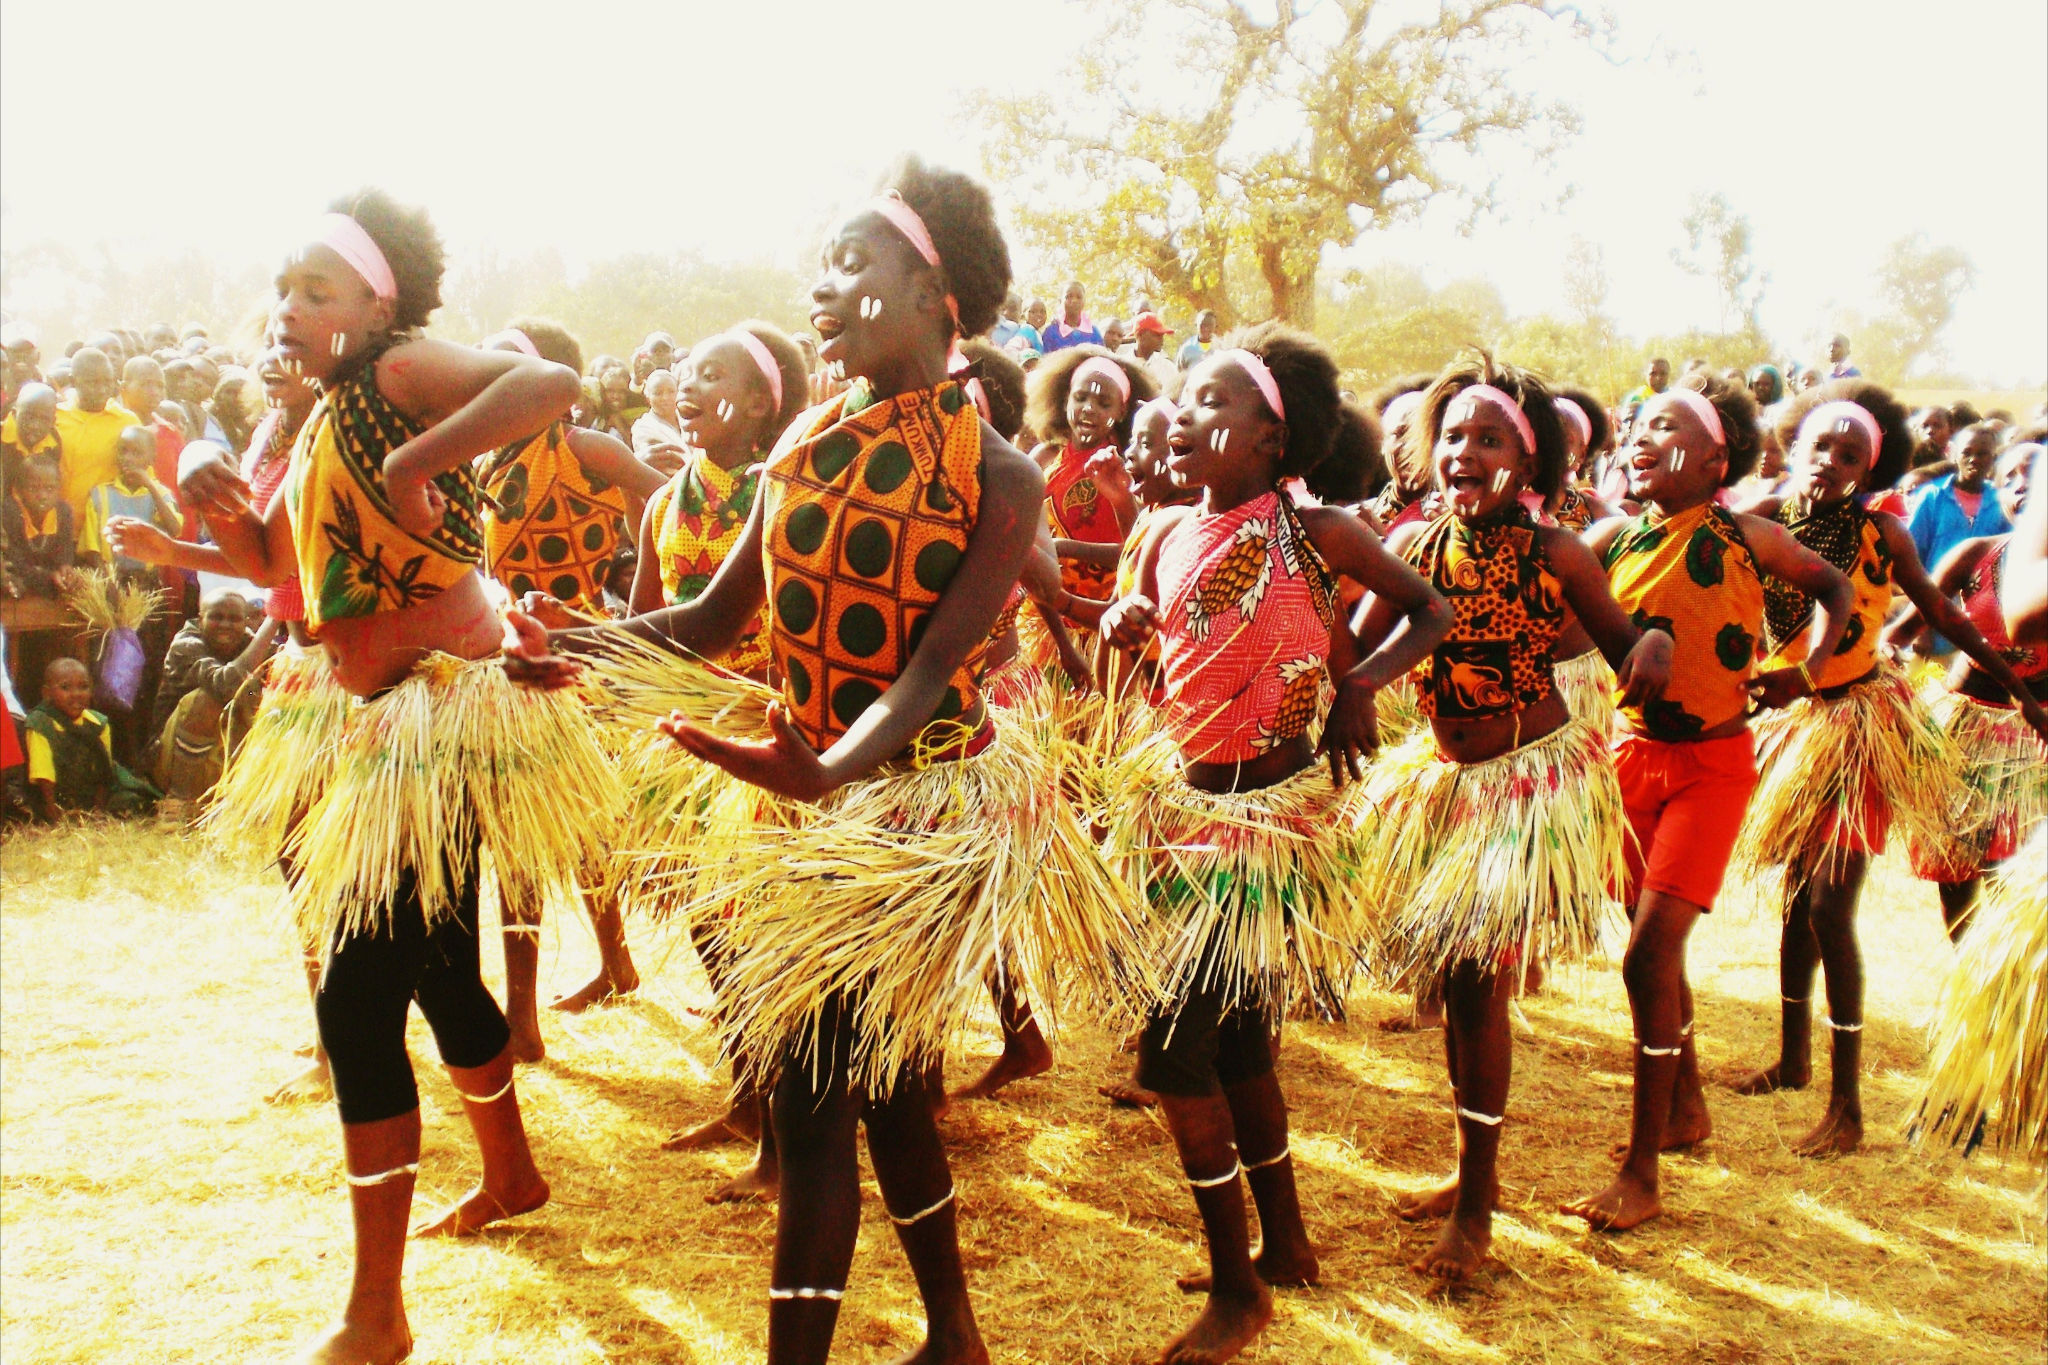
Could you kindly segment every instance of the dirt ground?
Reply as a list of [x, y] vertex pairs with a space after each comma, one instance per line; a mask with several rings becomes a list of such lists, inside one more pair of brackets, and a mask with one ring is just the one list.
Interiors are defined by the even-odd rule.
[[[1525, 1002], [1503, 1153], [1504, 1201], [1492, 1264], [1473, 1286], [1447, 1294], [1408, 1268], [1434, 1234], [1394, 1219], [1390, 1199], [1446, 1170], [1452, 1138], [1438, 1035], [1398, 1035], [1373, 1026], [1405, 1002], [1360, 992], [1350, 1025], [1291, 1025], [1282, 1059], [1305, 1209], [1323, 1256], [1324, 1286], [1282, 1295], [1274, 1325], [1244, 1359], [1254, 1362], [1898, 1362], [2041, 1361], [2048, 1324], [2048, 1264], [2038, 1172], [1912, 1148], [1900, 1133], [1947, 950], [1932, 889], [1881, 862], [1861, 917], [1870, 977], [1866, 1150], [1822, 1163], [1789, 1152], [1821, 1107], [1814, 1092], [1745, 1100], [1715, 1086], [1713, 1139], [1666, 1164], [1666, 1217], [1626, 1236], [1594, 1235], [1555, 1206], [1602, 1183], [1628, 1118], [1630, 1030], [1618, 972], [1599, 962]], [[348, 1213], [332, 1106], [264, 1102], [312, 1033], [303, 980], [277, 910], [275, 874], [230, 865], [187, 836], [138, 827], [10, 835], [0, 857], [0, 1355], [15, 1363], [284, 1359], [340, 1308], [349, 1274]], [[632, 1001], [575, 1018], [547, 1016], [548, 1060], [520, 1073], [521, 1100], [554, 1203], [486, 1239], [414, 1247], [407, 1262], [410, 1310], [421, 1362], [736, 1362], [761, 1358], [772, 1210], [706, 1206], [703, 1195], [744, 1162], [740, 1148], [690, 1155], [658, 1152], [663, 1135], [714, 1110], [723, 1095], [700, 972], [687, 949], [667, 949], [641, 934], [646, 989]], [[1202, 1262], [1199, 1229], [1164, 1130], [1153, 1115], [1107, 1108], [1094, 1087], [1122, 1071], [1112, 1029], [1077, 1024], [1061, 1035], [1055, 1072], [946, 1119], [975, 1306], [997, 1361], [1055, 1364], [1145, 1361], [1194, 1314], [1172, 1277]], [[1704, 1064], [1715, 1083], [1769, 1055], [1776, 1038], [1776, 910], [1739, 886], [1695, 936], [1692, 956]], [[920, 1340], [918, 1300], [871, 1185], [835, 1360], [887, 1360]], [[411, 1039], [424, 1097], [423, 1205], [456, 1197], [477, 1174], [460, 1109], [417, 1017]], [[595, 961], [587, 927], [567, 912], [550, 916], [543, 996], [579, 985]], [[994, 1046], [986, 1028], [952, 1062], [956, 1078]]]

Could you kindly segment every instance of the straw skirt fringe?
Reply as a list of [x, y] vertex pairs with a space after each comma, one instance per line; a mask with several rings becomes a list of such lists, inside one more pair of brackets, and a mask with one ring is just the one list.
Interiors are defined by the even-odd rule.
[[2040, 827], [2002, 872], [1990, 878], [1957, 947], [1931, 1031], [1928, 1076], [1917, 1116], [1935, 1136], [1951, 1143], [1968, 1143], [1981, 1119], [1986, 1144], [2039, 1165], [2048, 1161], [2048, 827]]
[[1431, 733], [1418, 734], [1376, 763], [1366, 780], [1364, 880], [1385, 902], [1378, 956], [1391, 983], [1431, 990], [1461, 961], [1493, 966], [1531, 959], [1569, 961], [1587, 956], [1598, 946], [1610, 887], [1622, 882], [1625, 824], [1620, 789], [1601, 734], [1584, 721], [1574, 719], [1546, 737], [1484, 762], [1461, 764], [1440, 756]]
[[1557, 664], [1554, 673], [1556, 689], [1563, 695], [1572, 716], [1586, 722], [1605, 739], [1613, 739], [1616, 714], [1614, 702], [1615, 674], [1597, 648]]
[[[991, 982], [1017, 986], [1054, 1021], [1064, 1003], [1085, 1003], [1133, 1016], [1157, 997], [1132, 906], [1099, 858], [1072, 808], [1060, 795], [1058, 769], [1030, 747], [1015, 727], [997, 724], [990, 746], [972, 757], [891, 772], [851, 784], [816, 805], [787, 801], [726, 778], [695, 822], [692, 916], [732, 908], [716, 925], [728, 967], [719, 1007], [731, 1050], [764, 1086], [785, 1062], [824, 1072], [844, 1044], [851, 1081], [885, 1094], [905, 1071], [939, 1059], [949, 1038], [985, 1000]], [[828, 1020], [847, 1030], [848, 1039], [820, 1038]]]
[[1931, 714], [1962, 757], [1961, 788], [1939, 838], [1912, 844], [1911, 853], [1916, 873], [1931, 880], [1965, 881], [1987, 863], [2004, 860], [2048, 814], [2048, 751], [2014, 707], [1990, 705], [1944, 687], [1929, 699]]
[[[618, 817], [619, 790], [586, 699], [578, 690], [544, 692], [513, 685], [495, 657], [471, 661], [437, 653], [426, 656], [406, 679], [372, 700], [350, 703], [342, 725], [315, 757], [321, 776], [299, 775], [298, 782], [317, 793], [281, 847], [295, 867], [294, 907], [307, 942], [331, 946], [337, 935], [380, 930], [405, 874], [415, 875], [428, 923], [453, 912], [452, 891], [475, 873], [478, 850], [490, 859], [508, 903], [569, 893], [589, 849], [612, 834]], [[247, 803], [264, 795], [255, 780], [223, 795], [213, 820], [220, 831], [266, 829], [278, 812], [250, 810]], [[266, 717], [260, 713], [241, 758], [252, 765], [282, 751], [289, 739], [263, 737]], [[292, 710], [280, 705], [267, 714], [272, 729], [283, 728]]]
[[1200, 792], [1183, 781], [1179, 754], [1170, 736], [1155, 732], [1108, 769], [1114, 797], [1101, 814], [1106, 833], [1101, 853], [1149, 913], [1149, 936], [1167, 1001], [1179, 1000], [1198, 990], [1219, 992], [1229, 1009], [1248, 1004], [1276, 1010], [1296, 998], [1333, 1017], [1340, 1014], [1351, 979], [1364, 964], [1359, 946], [1369, 940], [1370, 905], [1359, 882], [1357, 824], [1364, 793], [1358, 783], [1336, 788], [1325, 764], [1315, 763], [1274, 786], [1235, 793]]
[[1892, 827], [1910, 843], [1931, 844], [1942, 837], [1955, 811], [1968, 800], [1958, 787], [1962, 756], [1899, 672], [1888, 667], [1836, 698], [1807, 697], [1753, 721], [1759, 777], [1735, 851], [1735, 869], [1753, 877], [1770, 868], [1810, 868], [1847, 846], [1867, 845], [1878, 831], [1870, 827], [1888, 811]]
[[298, 821], [319, 796], [334, 770], [333, 755], [356, 704], [351, 694], [336, 681], [324, 650], [288, 646], [270, 657], [265, 668], [262, 697], [248, 732], [229, 746], [230, 763], [212, 793], [203, 826], [211, 836], [225, 844], [255, 848], [266, 861], [282, 857]]

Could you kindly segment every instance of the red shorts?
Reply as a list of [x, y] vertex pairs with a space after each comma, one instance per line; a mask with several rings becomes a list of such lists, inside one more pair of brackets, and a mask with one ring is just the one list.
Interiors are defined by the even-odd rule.
[[1624, 733], [1614, 744], [1613, 756], [1631, 836], [1625, 850], [1627, 882], [1621, 889], [1623, 903], [1632, 909], [1643, 890], [1656, 891], [1710, 911], [1719, 891], [1757, 779], [1752, 736], [1747, 732], [1716, 740], [1670, 743]]
[[1891, 810], [1889, 804], [1874, 782], [1865, 779], [1861, 787], [1860, 830], [1848, 828], [1832, 813], [1828, 816], [1826, 844], [1829, 848], [1849, 853], [1860, 853], [1875, 857], [1883, 854], [1887, 849]]

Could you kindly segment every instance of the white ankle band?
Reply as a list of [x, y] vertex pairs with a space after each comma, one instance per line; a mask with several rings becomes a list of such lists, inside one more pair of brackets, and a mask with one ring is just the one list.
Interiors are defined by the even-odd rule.
[[542, 927], [538, 924], [506, 924], [501, 926], [501, 932], [505, 934], [538, 935], [542, 932]]
[[368, 1175], [358, 1175], [351, 1173], [345, 1173], [346, 1182], [352, 1187], [371, 1187], [394, 1181], [417, 1173], [419, 1163], [415, 1162]]
[[1854, 1033], [1862, 1031], [1864, 1024], [1860, 1021], [1852, 1024], [1839, 1023], [1830, 1016], [1826, 1021], [1829, 1028], [1839, 1032]]
[[1498, 1127], [1504, 1122], [1504, 1115], [1488, 1115], [1467, 1109], [1461, 1106], [1456, 1109], [1457, 1115], [1461, 1118], [1477, 1122], [1489, 1126]]
[[833, 1288], [771, 1288], [768, 1295], [773, 1300], [781, 1301], [794, 1300], [823, 1300], [837, 1302], [843, 1298], [844, 1290]]
[[497, 1091], [487, 1096], [477, 1096], [462, 1092], [458, 1088], [457, 1092], [465, 1101], [475, 1104], [486, 1104], [494, 1102], [509, 1093], [513, 1087], [513, 1080], [509, 1078], [504, 1086]]
[[1639, 1050], [1644, 1056], [1655, 1057], [1667, 1057], [1680, 1055], [1683, 1051], [1682, 1042], [1681, 1045], [1664, 1048], [1652, 1047], [1645, 1044], [1639, 1044]]
[[1290, 1151], [1288, 1146], [1284, 1146], [1278, 1154], [1266, 1160], [1247, 1162], [1242, 1163], [1243, 1169], [1248, 1172], [1275, 1166], [1289, 1159]]
[[956, 1187], [951, 1187], [942, 1198], [922, 1211], [908, 1217], [899, 1217], [890, 1212], [891, 1222], [900, 1227], [908, 1227], [938, 1212], [955, 1199], [957, 1191]]
[[1241, 1162], [1234, 1162], [1229, 1171], [1217, 1177], [1206, 1179], [1188, 1177], [1190, 1185], [1197, 1188], [1213, 1188], [1227, 1184], [1237, 1179], [1243, 1167]]
[[1781, 995], [1781, 1001], [1786, 1004], [1808, 1005], [1812, 1002], [1810, 997], [1790, 997]]

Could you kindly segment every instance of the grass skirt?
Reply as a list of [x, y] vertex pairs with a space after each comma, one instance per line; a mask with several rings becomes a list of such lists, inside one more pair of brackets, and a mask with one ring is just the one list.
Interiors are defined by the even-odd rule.
[[[283, 773], [274, 781], [316, 793], [282, 847], [298, 869], [293, 900], [306, 941], [331, 945], [338, 930], [353, 933], [380, 929], [405, 873], [416, 875], [428, 923], [453, 912], [452, 892], [475, 872], [478, 848], [490, 859], [508, 903], [537, 903], [552, 892], [569, 893], [589, 849], [617, 827], [619, 790], [585, 695], [575, 689], [547, 693], [512, 684], [495, 656], [469, 662], [436, 652], [425, 657], [406, 679], [370, 701], [350, 701], [340, 727], [312, 757], [321, 774]], [[248, 765], [271, 762], [307, 736], [287, 734], [298, 708], [282, 705], [261, 711], [239, 757]], [[219, 830], [269, 829], [279, 810], [251, 810], [246, 803], [264, 798], [263, 783], [253, 778], [223, 795], [212, 818]], [[328, 682], [308, 692], [326, 706]]]
[[1867, 847], [1882, 831], [1887, 811], [1893, 828], [1911, 844], [1930, 845], [1943, 838], [1955, 811], [1967, 805], [1958, 783], [1964, 759], [1899, 671], [1887, 667], [1837, 698], [1805, 697], [1753, 721], [1759, 777], [1735, 851], [1735, 870], [1753, 877], [1770, 868], [1810, 868], [1848, 848]]
[[2048, 1161], [2048, 828], [2040, 828], [2001, 872], [1990, 878], [1959, 942], [1931, 1032], [1929, 1073], [1917, 1118], [1931, 1133], [1952, 1143], [1968, 1143], [1981, 1119], [1987, 1145], [2038, 1164]]
[[1563, 695], [1572, 716], [1587, 723], [1605, 739], [1612, 739], [1615, 732], [1616, 711], [1614, 701], [1615, 674], [1596, 648], [1556, 665], [1554, 676], [1557, 690]]
[[1958, 750], [1963, 759], [1961, 791], [1939, 838], [1910, 846], [1915, 874], [1930, 881], [1955, 882], [1967, 881], [1988, 864], [2004, 861], [2048, 814], [2048, 750], [2026, 724], [2016, 707], [1990, 705], [1944, 687], [1928, 699], [1934, 719]]
[[1276, 1011], [1295, 998], [1330, 1018], [1341, 1015], [1348, 986], [1360, 966], [1370, 908], [1361, 891], [1356, 830], [1364, 793], [1359, 783], [1336, 788], [1325, 763], [1317, 762], [1274, 786], [1236, 793], [1208, 793], [1183, 781], [1179, 753], [1170, 736], [1156, 732], [1120, 756], [1107, 772], [1116, 798], [1103, 809], [1103, 856], [1150, 913], [1149, 938], [1167, 1000], [1180, 1000], [1197, 989], [1220, 991], [1229, 1007], [1252, 1002]]
[[1585, 721], [1571, 720], [1550, 735], [1489, 760], [1463, 765], [1440, 756], [1432, 733], [1419, 734], [1379, 760], [1367, 778], [1365, 881], [1385, 900], [1378, 957], [1392, 984], [1431, 991], [1461, 961], [1503, 966], [1520, 960], [1578, 960], [1597, 948], [1610, 887], [1622, 882], [1625, 826], [1621, 794], [1603, 737]]
[[212, 791], [204, 825], [211, 835], [224, 843], [257, 849], [267, 861], [284, 856], [301, 817], [313, 805], [334, 773], [334, 751], [347, 727], [356, 700], [336, 680], [324, 649], [287, 646], [271, 656], [264, 667], [262, 700], [246, 734], [234, 737], [227, 747], [230, 759], [222, 778]]
[[717, 921], [721, 953], [729, 961], [719, 1007], [731, 1050], [764, 1086], [786, 1058], [820, 1072], [830, 1063], [818, 1026], [833, 1017], [850, 1029], [850, 1078], [873, 1093], [885, 1093], [902, 1073], [940, 1059], [947, 1041], [987, 999], [990, 982], [1016, 987], [1055, 1022], [1062, 1003], [1078, 999], [1124, 1014], [1144, 1010], [1157, 998], [1134, 911], [1102, 863], [1071, 805], [1061, 796], [1058, 768], [1028, 743], [1019, 726], [998, 724], [986, 750], [957, 761], [894, 768], [846, 786], [816, 805], [780, 799], [724, 775], [704, 792], [701, 812], [685, 822], [689, 915], [732, 910]]

